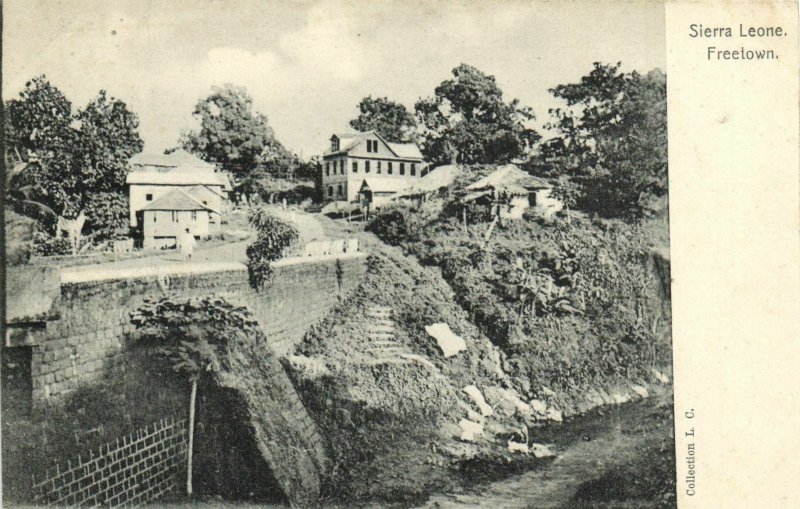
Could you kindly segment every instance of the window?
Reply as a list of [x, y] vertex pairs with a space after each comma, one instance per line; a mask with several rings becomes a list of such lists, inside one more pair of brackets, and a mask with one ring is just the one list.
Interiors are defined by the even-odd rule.
[[405, 163], [402, 163], [402, 162], [398, 164], [400, 164], [399, 173], [401, 175], [405, 175]]
[[330, 163], [328, 163], [326, 162], [325, 168], [325, 172], [326, 176], [330, 176]]
[[377, 152], [378, 150], [378, 144], [377, 140], [367, 140], [367, 152]]
[[202, 203], [203, 205], [207, 205], [207, 201], [203, 200], [205, 201], [202, 201]]
[[172, 222], [178, 222], [178, 212], [176, 211], [171, 211]]
[[339, 184], [338, 187], [338, 196], [341, 197], [343, 196], [343, 189], [342, 184]]
[[328, 188], [328, 194], [329, 198], [332, 198], [333, 196], [333, 188], [334, 187], [330, 186]]
[[370, 171], [370, 161], [365, 161], [365, 173], [369, 173]]
[[152, 201], [153, 199], [153, 194], [148, 193], [147, 195], [146, 193], [146, 201]]
[[334, 153], [335, 152], [339, 150], [339, 141], [338, 137], [334, 136], [333, 136], [331, 140], [331, 149]]
[[377, 161], [377, 173], [380, 174], [381, 174], [381, 167], [382, 169], [381, 163], [382, 165], [381, 161]]
[[197, 211], [191, 211], [191, 219], [192, 221], [196, 221], [197, 219]]
[[372, 140], [367, 140], [367, 152], [372, 152]]
[[387, 166], [388, 164], [387, 173], [391, 175], [393, 172], [392, 162], [388, 162], [387, 164]]
[[411, 164], [410, 172], [411, 176], [415, 176], [416, 174], [416, 164], [414, 163]]
[[357, 173], [358, 171], [358, 162], [356, 161], [355, 160], [352, 164], [352, 171], [353, 173]]

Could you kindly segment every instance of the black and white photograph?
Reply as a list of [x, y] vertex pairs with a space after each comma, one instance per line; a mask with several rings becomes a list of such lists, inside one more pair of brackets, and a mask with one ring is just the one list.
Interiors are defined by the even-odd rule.
[[4, 340], [2, 352], [2, 493], [3, 507], [332, 508], [636, 508], [676, 508], [678, 491], [694, 489], [693, 450], [681, 450], [680, 485], [676, 487], [667, 117], [665, 2], [645, 0], [555, 1], [243, 0], [5, 0], [2, 4], [2, 84], [4, 139]]

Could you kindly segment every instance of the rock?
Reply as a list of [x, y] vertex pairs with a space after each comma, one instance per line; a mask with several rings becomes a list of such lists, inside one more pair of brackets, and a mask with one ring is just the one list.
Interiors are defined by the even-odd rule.
[[615, 393], [612, 395], [613, 401], [616, 404], [623, 404], [629, 401], [630, 397], [627, 395], [623, 395], [619, 393]]
[[453, 356], [466, 349], [466, 344], [464, 340], [452, 332], [448, 324], [444, 323], [437, 323], [425, 327], [426, 332], [435, 339], [445, 358]]
[[495, 386], [486, 387], [485, 389], [486, 396], [491, 403], [493, 407], [497, 409], [500, 414], [509, 417], [513, 416], [517, 411], [515, 404], [507, 397], [502, 388]]
[[551, 457], [556, 455], [545, 445], [542, 444], [532, 443], [529, 448], [530, 452], [537, 458]]
[[653, 368], [651, 371], [653, 375], [656, 380], [663, 384], [669, 384], [669, 378], [662, 373], [660, 371]]
[[459, 426], [461, 429], [461, 434], [460, 436], [461, 440], [472, 442], [476, 441], [478, 437], [482, 436], [484, 428], [482, 424], [465, 419], [461, 419], [459, 422]]
[[528, 445], [524, 443], [519, 443], [508, 440], [507, 445], [508, 443], [508, 451], [512, 453], [520, 453], [529, 454], [530, 452]]
[[329, 374], [330, 372], [326, 364], [321, 359], [299, 355], [290, 355], [287, 359], [291, 367], [296, 371], [301, 373], [308, 378], [316, 378], [320, 376]]
[[531, 407], [523, 401], [515, 389], [499, 389], [505, 400], [513, 404], [516, 411], [525, 418], [531, 418], [533, 414]]
[[633, 385], [631, 388], [636, 394], [642, 398], [647, 398], [649, 394], [648, 393], [647, 389], [641, 386], [637, 385]]
[[487, 404], [482, 394], [478, 388], [474, 385], [470, 385], [463, 388], [464, 392], [469, 395], [480, 411], [484, 417], [488, 417], [493, 415], [493, 411], [492, 407]]
[[458, 399], [458, 404], [462, 409], [466, 411], [468, 419], [481, 423], [485, 422], [485, 418], [478, 412], [473, 409], [466, 403]]
[[547, 407], [545, 403], [538, 399], [534, 399], [530, 401], [530, 407], [537, 415], [544, 416], [546, 415]]
[[562, 412], [553, 408], [549, 408], [546, 413], [546, 418], [549, 420], [557, 422], [562, 422], [563, 420]]

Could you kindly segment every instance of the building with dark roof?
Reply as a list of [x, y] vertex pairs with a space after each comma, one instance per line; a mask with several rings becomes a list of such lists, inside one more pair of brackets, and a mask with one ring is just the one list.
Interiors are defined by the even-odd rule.
[[388, 200], [392, 195], [413, 185], [421, 177], [424, 161], [418, 146], [414, 143], [390, 143], [374, 131], [360, 133], [339, 133], [332, 135], [330, 148], [323, 154], [320, 169], [321, 175], [320, 182], [323, 201], [350, 202], [358, 201], [361, 197], [377, 206]]

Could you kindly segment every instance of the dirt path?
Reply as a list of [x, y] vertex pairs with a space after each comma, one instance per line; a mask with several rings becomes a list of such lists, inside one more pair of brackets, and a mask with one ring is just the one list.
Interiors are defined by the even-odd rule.
[[[586, 422], [577, 421], [577, 428], [563, 430], [568, 436], [558, 436], [558, 430], [550, 437], [556, 442], [553, 448], [558, 456], [555, 460], [534, 470], [488, 484], [473, 491], [434, 495], [420, 508], [433, 509], [503, 508], [508, 509], [543, 509], [571, 507], [572, 498], [584, 483], [597, 479], [613, 468], [637, 460], [646, 446], [669, 435], [672, 430], [652, 423], [658, 405], [662, 405], [664, 400], [659, 397], [622, 407], [608, 408], [602, 414], [596, 413], [586, 417]], [[627, 507], [623, 501], [615, 501], [614, 507]]]

